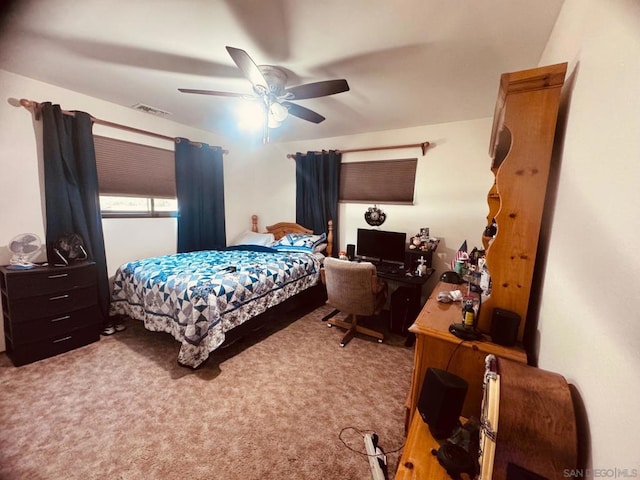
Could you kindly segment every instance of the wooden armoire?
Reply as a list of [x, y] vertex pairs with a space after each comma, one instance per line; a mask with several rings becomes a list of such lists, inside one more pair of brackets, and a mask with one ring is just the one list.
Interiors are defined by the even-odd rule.
[[522, 341], [528, 312], [537, 251], [545, 201], [561, 91], [566, 73], [567, 63], [553, 65], [510, 73], [506, 73], [501, 76], [498, 96], [496, 104], [489, 152], [492, 159], [492, 170], [495, 176], [495, 182], [488, 195], [489, 213], [487, 217], [489, 224], [495, 219], [497, 230], [495, 237], [484, 237], [483, 242], [486, 252], [486, 262], [492, 281], [492, 289], [490, 295], [482, 305], [479, 315], [478, 328], [483, 331], [490, 331], [493, 309], [498, 308], [517, 313], [521, 319], [518, 331], [518, 341]]

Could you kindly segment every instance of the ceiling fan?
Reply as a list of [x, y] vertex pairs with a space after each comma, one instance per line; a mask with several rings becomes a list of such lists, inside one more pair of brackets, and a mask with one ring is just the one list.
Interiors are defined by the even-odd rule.
[[257, 65], [244, 50], [227, 46], [227, 51], [244, 76], [249, 80], [253, 87], [254, 94], [250, 95], [239, 93], [192, 89], [179, 88], [178, 91], [185, 93], [244, 98], [261, 100], [265, 115], [263, 143], [269, 143], [269, 129], [278, 127], [286, 119], [289, 114], [310, 122], [317, 124], [325, 120], [323, 116], [307, 108], [290, 101], [321, 97], [349, 91], [349, 86], [346, 80], [342, 79], [316, 82], [286, 88], [287, 76], [285, 70], [276, 66], [266, 65]]

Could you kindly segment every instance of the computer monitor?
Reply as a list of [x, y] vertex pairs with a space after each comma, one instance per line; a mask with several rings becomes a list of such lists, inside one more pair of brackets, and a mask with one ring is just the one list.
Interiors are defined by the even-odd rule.
[[357, 255], [371, 261], [385, 262], [384, 261], [404, 263], [405, 258], [406, 240], [406, 233], [400, 232], [385, 231], [373, 229], [363, 229], [359, 228], [357, 232]]

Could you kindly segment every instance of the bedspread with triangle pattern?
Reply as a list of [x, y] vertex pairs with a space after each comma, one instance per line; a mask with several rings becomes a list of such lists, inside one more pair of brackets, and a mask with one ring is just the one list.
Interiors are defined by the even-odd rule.
[[318, 283], [321, 263], [319, 255], [293, 252], [237, 250], [210, 250], [161, 256], [134, 261], [122, 265], [116, 272], [111, 295], [110, 315], [125, 315], [143, 322], [147, 330], [168, 332], [182, 344], [178, 358], [179, 363], [195, 368], [208, 358], [209, 354], [224, 342], [226, 332], [294, 295]]

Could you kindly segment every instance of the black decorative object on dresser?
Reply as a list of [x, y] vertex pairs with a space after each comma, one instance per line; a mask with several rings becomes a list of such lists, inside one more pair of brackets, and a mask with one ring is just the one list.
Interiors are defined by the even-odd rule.
[[17, 270], [0, 266], [0, 290], [2, 301], [6, 347], [6, 353], [16, 366], [27, 364], [77, 348], [99, 340], [103, 320], [98, 305], [96, 265], [92, 262], [84, 262], [69, 266], [59, 267], [37, 266], [31, 269]]

